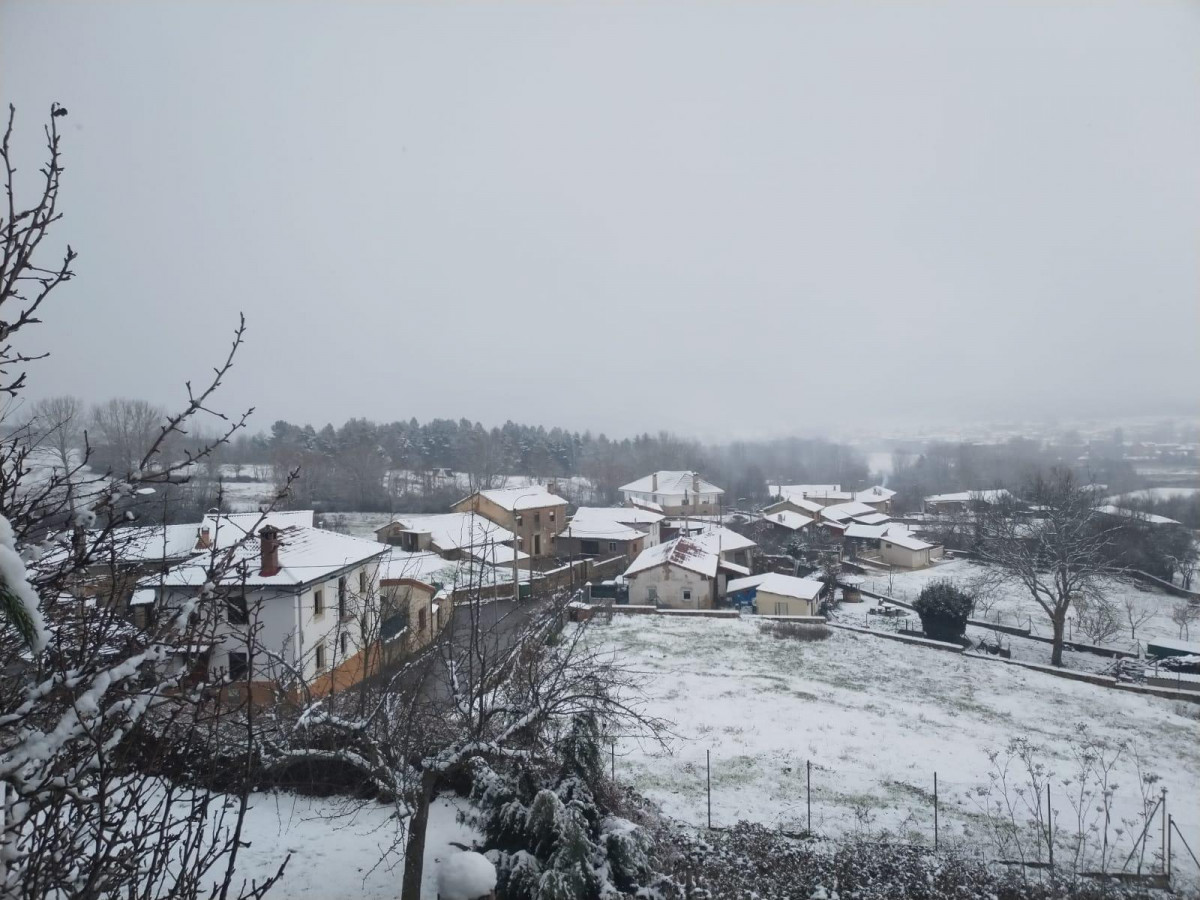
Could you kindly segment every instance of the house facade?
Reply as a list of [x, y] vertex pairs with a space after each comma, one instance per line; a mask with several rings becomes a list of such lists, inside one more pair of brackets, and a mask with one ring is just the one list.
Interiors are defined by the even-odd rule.
[[566, 527], [556, 537], [559, 556], [573, 557], [583, 556], [598, 557], [610, 557], [624, 555], [632, 560], [646, 548], [660, 543], [660, 525], [664, 518], [661, 514], [633, 507], [604, 508], [596, 507], [581, 507], [569, 520]]
[[641, 505], [647, 508], [660, 510], [666, 516], [700, 515], [716, 515], [720, 513], [723, 503], [724, 489], [704, 479], [698, 472], [661, 470], [624, 485], [620, 489], [624, 502], [628, 505]]
[[568, 501], [540, 485], [477, 491], [454, 504], [451, 508], [457, 512], [473, 512], [510, 531], [516, 536], [518, 548], [536, 561], [551, 558], [555, 555], [555, 539], [566, 523]]

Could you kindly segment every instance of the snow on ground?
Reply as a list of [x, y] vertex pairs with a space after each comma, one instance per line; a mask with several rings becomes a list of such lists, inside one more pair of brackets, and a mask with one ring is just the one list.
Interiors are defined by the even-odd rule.
[[[270, 894], [295, 900], [324, 900], [331, 897], [355, 897], [364, 900], [392, 900], [399, 896], [403, 871], [402, 848], [384, 859], [397, 834], [391, 807], [373, 803], [359, 809], [340, 798], [311, 798], [283, 792], [253, 794], [243, 836], [251, 845], [239, 853], [238, 877], [261, 880], [273, 874], [286, 856], [292, 854], [283, 877]], [[469, 847], [481, 836], [456, 818], [466, 801], [444, 797], [436, 800], [431, 809], [422, 883], [422, 896], [436, 897], [439, 861], [461, 852], [450, 841]]]
[[[1056, 773], [1054, 807], [1061, 823], [1075, 819], [1061, 781], [1072, 773], [1072, 736], [1080, 726], [1111, 747], [1126, 740], [1142, 755], [1143, 769], [1160, 774], [1176, 801], [1171, 808], [1189, 841], [1200, 840], [1200, 805], [1189, 802], [1200, 789], [1200, 725], [1195, 706], [1114, 691], [986, 659], [972, 658], [837, 629], [824, 641], [806, 642], [771, 636], [752, 620], [617, 616], [609, 626], [594, 626], [589, 638], [647, 677], [647, 711], [674, 721], [676, 737], [667, 752], [629, 736], [616, 742], [616, 775], [661, 805], [667, 814], [697, 826], [706, 821], [705, 750], [712, 752], [712, 820], [720, 826], [744, 819], [792, 829], [805, 827], [805, 762], [812, 761], [812, 819], [814, 830], [831, 837], [885, 829], [914, 840], [931, 840], [933, 775], [938, 772], [942, 841], [972, 843], [982, 832], [976, 789], [988, 784], [990, 751], [1002, 751], [1011, 739], [1022, 735], [1043, 748], [1039, 756]], [[1118, 763], [1117, 818], [1133, 816], [1142, 807], [1131, 750]]]
[[[1150, 638], [1179, 638], [1179, 627], [1170, 619], [1173, 608], [1182, 601], [1178, 598], [1139, 582], [1108, 579], [1107, 592], [1123, 628], [1101, 644], [1130, 652]], [[925, 586], [934, 580], [949, 579], [966, 588], [987, 569], [969, 560], [955, 558], [921, 570], [896, 572], [890, 584], [887, 576], [867, 575], [863, 587], [909, 603], [913, 602]], [[1004, 583], [977, 604], [975, 618], [1020, 627], [1032, 625], [1034, 633], [1050, 637], [1052, 631], [1048, 617], [1028, 592], [1015, 585]], [[1136, 643], [1125, 620], [1125, 598], [1153, 612], [1153, 618], [1138, 626]], [[1091, 639], [1076, 628], [1072, 611], [1069, 615], [1069, 639], [1092, 643]], [[1049, 645], [1046, 649], [1044, 662], [1049, 660]]]
[[1114, 503], [1119, 504], [1123, 501], [1130, 500], [1163, 500], [1178, 497], [1190, 497], [1200, 492], [1200, 487], [1167, 486], [1163, 487], [1148, 488], [1106, 498], [1106, 503]]

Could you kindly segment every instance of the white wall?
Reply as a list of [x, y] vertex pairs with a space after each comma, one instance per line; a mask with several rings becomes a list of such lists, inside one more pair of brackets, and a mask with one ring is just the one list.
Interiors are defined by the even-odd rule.
[[[712, 609], [712, 581], [702, 575], [680, 567], [668, 564], [641, 571], [628, 578], [629, 584], [629, 603], [635, 605], [656, 605], [651, 592], [656, 591], [659, 605], [667, 608], [686, 609]], [[690, 600], [684, 601], [683, 592], [688, 589], [692, 590]]]

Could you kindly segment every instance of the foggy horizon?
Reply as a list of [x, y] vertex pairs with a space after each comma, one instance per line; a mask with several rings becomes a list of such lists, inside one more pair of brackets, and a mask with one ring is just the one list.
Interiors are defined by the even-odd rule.
[[61, 240], [77, 249], [76, 279], [55, 295], [35, 342], [38, 396], [90, 389], [89, 402], [124, 394], [171, 406], [224, 355], [240, 309], [248, 318], [247, 343], [216, 404], [228, 413], [253, 404], [252, 431], [282, 418], [299, 424], [466, 418], [492, 427], [509, 420], [621, 437], [662, 430], [712, 440], [987, 422], [1196, 415], [1200, 365], [1200, 9], [1193, 4], [890, 6], [853, 3], [791, 7], [412, 4], [97, 5], [0, 3], [0, 84], [16, 111], [17, 156], [33, 169], [51, 101], [65, 104]]

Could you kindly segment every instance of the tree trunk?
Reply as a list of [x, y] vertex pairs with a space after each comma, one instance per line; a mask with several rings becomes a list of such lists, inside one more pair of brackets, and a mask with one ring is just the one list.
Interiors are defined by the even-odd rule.
[[420, 786], [414, 810], [408, 824], [408, 833], [406, 839], [404, 871], [403, 875], [401, 900], [421, 900], [421, 891], [423, 871], [423, 863], [430, 806], [437, 778], [436, 774], [427, 771], [422, 773]]
[[1057, 613], [1052, 617], [1053, 631], [1053, 639], [1051, 664], [1057, 667], [1062, 667], [1062, 663], [1065, 622], [1065, 610]]

